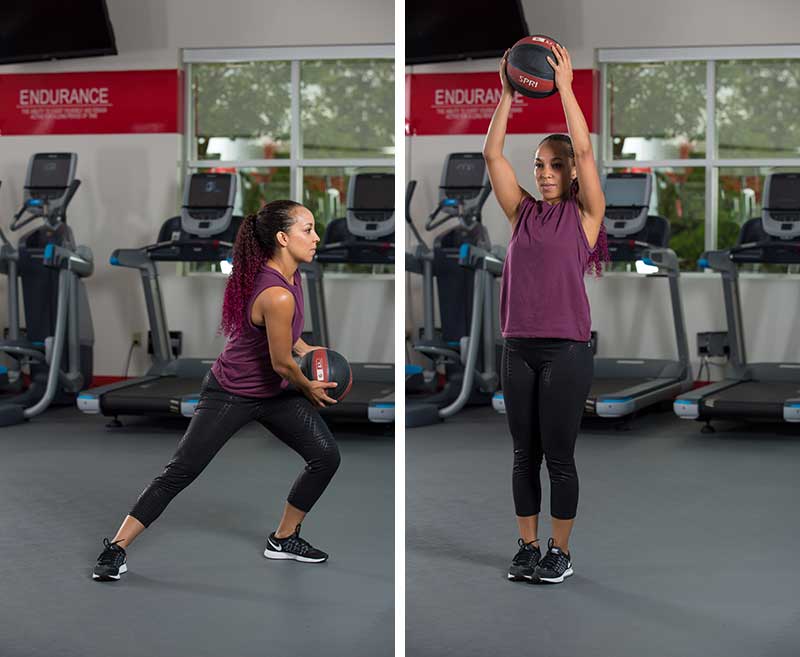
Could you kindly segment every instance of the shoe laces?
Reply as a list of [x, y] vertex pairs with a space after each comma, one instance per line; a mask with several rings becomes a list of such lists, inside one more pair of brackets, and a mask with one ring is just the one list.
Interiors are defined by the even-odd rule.
[[518, 540], [519, 550], [513, 559], [512, 564], [518, 566], [532, 566], [537, 560], [540, 554], [539, 548], [533, 544], [536, 542], [525, 543], [523, 539], [519, 538]]
[[308, 551], [315, 549], [306, 540], [300, 537], [300, 531], [301, 525], [297, 525], [294, 534], [293, 534], [284, 540], [289, 541], [292, 548], [300, 554], [305, 555]]
[[569, 561], [569, 557], [559, 548], [554, 546], [554, 541], [551, 537], [548, 542], [548, 549], [546, 554], [539, 563], [539, 568], [550, 570], [557, 572], [561, 572], [566, 571]]
[[98, 558], [98, 563], [103, 564], [114, 564], [120, 557], [124, 558], [126, 553], [123, 547], [118, 545], [118, 541], [111, 542], [107, 537], [103, 539], [104, 550]]

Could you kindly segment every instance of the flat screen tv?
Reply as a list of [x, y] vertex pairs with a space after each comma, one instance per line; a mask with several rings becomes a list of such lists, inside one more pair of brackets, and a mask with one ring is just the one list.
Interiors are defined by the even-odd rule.
[[0, 5], [0, 64], [117, 54], [115, 39], [105, 0], [1, 0]]
[[518, 40], [529, 34], [520, 0], [461, 0], [457, 4], [446, 0], [406, 0], [406, 65], [482, 58], [499, 57]]

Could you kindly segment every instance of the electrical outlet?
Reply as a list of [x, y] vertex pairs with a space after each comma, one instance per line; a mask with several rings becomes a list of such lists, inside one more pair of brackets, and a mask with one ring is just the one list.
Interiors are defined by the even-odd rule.
[[131, 338], [133, 347], [137, 347], [141, 346], [142, 342], [142, 333], [140, 332], [133, 332]]

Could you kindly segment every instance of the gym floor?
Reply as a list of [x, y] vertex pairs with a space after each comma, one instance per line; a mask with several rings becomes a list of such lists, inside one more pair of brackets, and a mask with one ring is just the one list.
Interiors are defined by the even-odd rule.
[[382, 431], [359, 434], [334, 427], [343, 461], [335, 478], [303, 526], [302, 535], [332, 555], [328, 563], [317, 565], [267, 560], [262, 556], [266, 537], [278, 521], [287, 492], [304, 462], [298, 456], [256, 424], [246, 427], [227, 444], [197, 481], [179, 496], [131, 548], [128, 555], [129, 572], [117, 583], [96, 583], [91, 578], [92, 567], [102, 548], [102, 537], [112, 535], [142, 489], [163, 468], [187, 424], [131, 418], [122, 429], [106, 430], [104, 417], [83, 415], [70, 408], [54, 409], [28, 423], [0, 431], [3, 455], [0, 461], [0, 582], [0, 653], [5, 657], [140, 657], [157, 655], [262, 657], [266, 654], [375, 655], [393, 655], [394, 591], [393, 440]]
[[[552, 586], [508, 582], [505, 569], [518, 548], [510, 480], [513, 455], [505, 418], [486, 408], [470, 409], [438, 426], [406, 430], [407, 517], [407, 653], [416, 657], [472, 656], [529, 654], [551, 657], [641, 657], [648, 654], [664, 657], [795, 657], [800, 643], [800, 571], [797, 567], [800, 440], [796, 426], [768, 427], [717, 423], [716, 434], [700, 434], [700, 423], [679, 420], [670, 411], [646, 414], [631, 424], [631, 431], [617, 431], [608, 425], [584, 423], [575, 449], [582, 495], [571, 545], [575, 574], [563, 584]], [[549, 481], [542, 465], [543, 511], [539, 535], [544, 546], [549, 535]]]

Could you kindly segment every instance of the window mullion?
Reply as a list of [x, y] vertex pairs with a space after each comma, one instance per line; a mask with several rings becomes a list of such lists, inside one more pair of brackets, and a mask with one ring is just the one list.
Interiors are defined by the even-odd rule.
[[705, 234], [704, 245], [706, 250], [712, 250], [717, 248], [718, 228], [718, 192], [719, 170], [715, 165], [714, 161], [717, 157], [716, 116], [716, 66], [715, 61], [709, 59], [706, 63], [706, 135], [705, 202]]
[[301, 100], [300, 95], [301, 72], [299, 60], [292, 60], [291, 65], [291, 134], [290, 159], [291, 163], [290, 186], [292, 199], [302, 203], [303, 198], [302, 173], [299, 163], [302, 156]]

